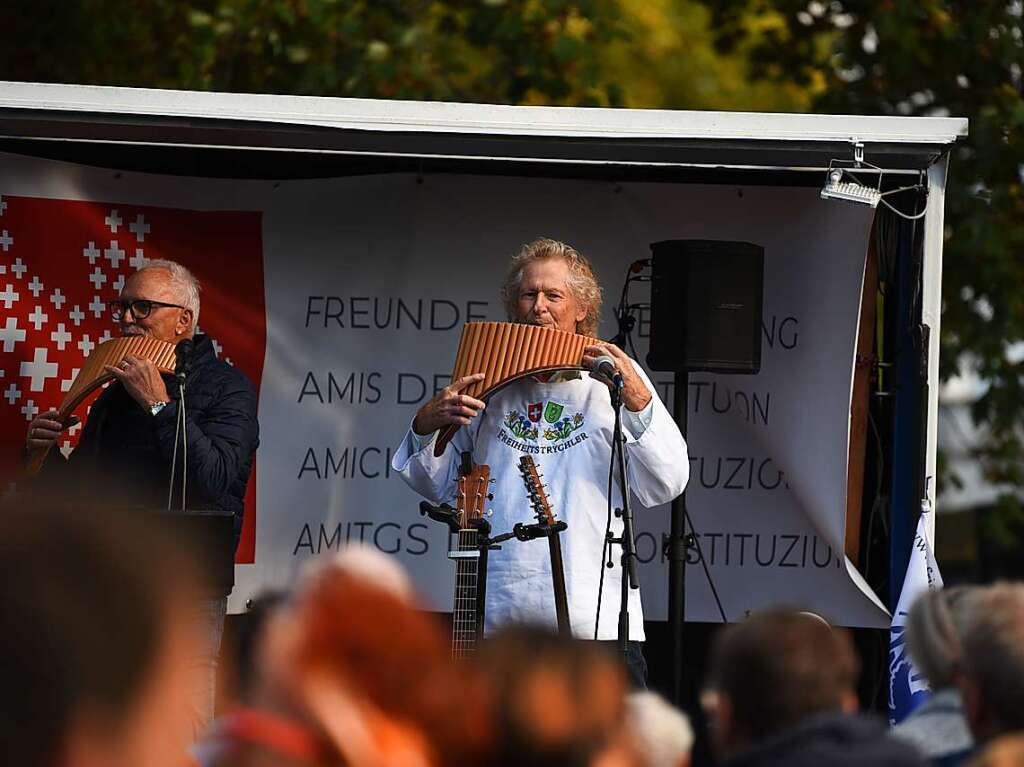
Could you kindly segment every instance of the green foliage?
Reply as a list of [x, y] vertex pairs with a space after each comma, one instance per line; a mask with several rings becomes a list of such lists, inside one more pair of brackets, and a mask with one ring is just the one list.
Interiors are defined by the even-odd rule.
[[522, 104], [551, 104], [703, 109], [806, 110], [822, 80], [807, 87], [790, 82], [751, 81], [747, 72], [747, 53], [767, 32], [785, 23], [779, 14], [769, 13], [744, 21], [749, 41], [728, 54], [713, 48], [709, 11], [697, 0], [149, 0], [131, 3], [108, 0], [8, 0], [5, 17], [18, 23], [0, 51], [0, 79], [223, 91]]
[[0, 51], [0, 77], [7, 79], [244, 92], [506, 103], [537, 102], [580, 105], [616, 105], [615, 93], [599, 80], [600, 50], [619, 35], [617, 3], [612, 0], [352, 0], [208, 0], [201, 2], [82, 0], [67, 2], [14, 0], [6, 16], [20, 20], [16, 41]]
[[[976, 369], [987, 389], [971, 410], [987, 438], [977, 451], [990, 481], [1024, 486], [1024, 453], [1021, 442], [1024, 413], [1024, 354], [1012, 346], [1024, 340], [1024, 198], [1021, 191], [1024, 162], [1024, 100], [1021, 81], [1024, 62], [1024, 24], [1020, 2], [972, 2], [968, 0], [874, 0], [870, 2], [808, 2], [804, 0], [715, 0], [713, 16], [720, 50], [735, 50], [749, 40], [743, 28], [751, 14], [779, 14], [786, 23], [765, 32], [749, 51], [755, 70], [780, 81], [812, 82], [822, 77], [827, 85], [813, 105], [817, 111], [867, 114], [969, 116], [971, 136], [953, 150], [947, 189], [942, 331], [942, 376], [947, 379], [965, 366]], [[1015, 503], [1007, 496], [1000, 505], [1004, 512]]]
[[621, 0], [623, 34], [608, 43], [600, 59], [608, 80], [617, 80], [623, 90], [623, 105], [630, 107], [763, 111], [805, 111], [810, 108], [815, 91], [824, 85], [821, 81], [798, 84], [788, 81], [771, 82], [750, 77], [748, 57], [763, 35], [783, 22], [781, 15], [770, 13], [744, 20], [747, 37], [734, 50], [724, 51], [715, 48], [711, 13], [697, 0]]

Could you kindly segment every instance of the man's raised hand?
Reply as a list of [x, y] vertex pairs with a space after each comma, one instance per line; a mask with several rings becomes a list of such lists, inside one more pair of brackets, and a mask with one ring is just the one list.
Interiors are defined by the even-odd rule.
[[40, 414], [30, 423], [26, 439], [26, 445], [31, 450], [44, 448], [49, 449], [57, 440], [65, 429], [75, 425], [79, 422], [79, 418], [72, 416], [66, 425], [58, 420], [59, 412], [54, 408]]
[[460, 392], [472, 384], [483, 380], [485, 376], [482, 372], [463, 377], [451, 383], [420, 408], [413, 422], [413, 430], [417, 435], [426, 436], [448, 425], [467, 426], [486, 406], [484, 402]]
[[[606, 356], [611, 357], [615, 362], [617, 370], [622, 375], [623, 381], [622, 402], [629, 411], [640, 412], [651, 400], [652, 394], [636, 371], [630, 358], [627, 354], [614, 344], [606, 342], [585, 347], [582, 361], [584, 366], [592, 369], [595, 362], [599, 357]], [[598, 372], [590, 372], [592, 377], [611, 387], [612, 383], [608, 378]]]

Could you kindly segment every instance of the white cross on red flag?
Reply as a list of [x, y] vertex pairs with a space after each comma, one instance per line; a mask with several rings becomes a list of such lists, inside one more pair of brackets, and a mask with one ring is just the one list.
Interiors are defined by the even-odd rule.
[[[124, 281], [151, 259], [171, 259], [189, 268], [202, 284], [200, 326], [215, 341], [220, 357], [241, 369], [259, 390], [263, 368], [266, 332], [260, 212], [198, 211], [114, 203], [35, 198], [1, 195], [0, 204], [0, 493], [16, 492], [22, 472], [21, 457], [28, 422], [39, 412], [58, 407], [87, 355], [99, 343], [119, 334], [106, 304], [117, 297]], [[246, 497], [245, 521], [236, 562], [254, 562], [255, 520], [255, 465]], [[59, 446], [67, 454], [74, 448], [81, 428], [75, 428]], [[84, 419], [86, 410], [83, 405], [77, 413]]]

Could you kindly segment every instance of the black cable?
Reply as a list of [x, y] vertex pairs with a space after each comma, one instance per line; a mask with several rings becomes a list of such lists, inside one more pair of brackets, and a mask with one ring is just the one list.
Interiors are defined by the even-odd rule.
[[[712, 578], [706, 560], [703, 555], [699, 540], [699, 536], [693, 524], [688, 511], [684, 509], [684, 513], [685, 521], [689, 526], [692, 532], [696, 549], [708, 582], [723, 622], [723, 623], [729, 623], [727, 618]], [[684, 541], [685, 539], [685, 525], [684, 527]]]
[[[881, 436], [874, 418], [869, 409], [868, 414], [868, 422], [876, 442], [876, 488], [868, 521], [867, 538], [867, 546], [865, 554], [864, 572], [863, 574], [866, 581], [869, 576], [872, 547], [871, 543], [875, 518], [879, 515], [882, 495], [884, 464], [883, 447]], [[883, 517], [883, 530], [886, 524]]]
[[603, 595], [603, 587], [606, 564], [610, 567], [611, 526], [613, 510], [612, 493], [614, 467], [616, 462], [616, 440], [613, 439], [609, 469], [607, 495], [607, 510], [606, 527], [601, 557], [600, 569], [599, 588], [595, 619], [594, 640], [598, 639], [599, 622]]
[[632, 355], [635, 360], [639, 358], [639, 356], [634, 346], [631, 333], [628, 333], [626, 337], [630, 351], [631, 351]]
[[183, 475], [182, 479], [181, 496], [182, 500], [181, 511], [186, 511], [187, 466], [188, 458], [187, 435], [187, 417], [185, 399], [185, 387], [183, 382], [179, 382], [179, 411], [182, 437], [183, 459], [182, 467]]
[[167, 506], [166, 511], [171, 511], [173, 503], [173, 497], [174, 483], [176, 475], [178, 448], [182, 426], [182, 409], [179, 405], [176, 417], [174, 444], [172, 455], [172, 460], [168, 490]]
[[[611, 528], [613, 512], [612, 491], [615, 465], [617, 455], [616, 450], [621, 449], [613, 438], [609, 467], [607, 494], [607, 508], [606, 527], [601, 556], [601, 571], [595, 620], [594, 639], [597, 640], [598, 636], [605, 570], [612, 566], [610, 549]], [[635, 359], [637, 355], [632, 343], [631, 331], [633, 323], [625, 320], [633, 320], [629, 312], [628, 293], [630, 284], [639, 278], [632, 276], [635, 264], [631, 264], [627, 270], [618, 305], [614, 311], [618, 326], [618, 333], [613, 341], [622, 340], [620, 345], [624, 348], [627, 343], [632, 350]]]

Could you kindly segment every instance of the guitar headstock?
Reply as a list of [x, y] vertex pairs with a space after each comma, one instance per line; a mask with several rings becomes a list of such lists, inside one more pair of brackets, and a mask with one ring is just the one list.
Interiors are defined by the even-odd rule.
[[531, 456], [523, 454], [519, 461], [519, 468], [533, 508], [539, 522], [550, 526], [555, 524], [555, 517], [536, 466]]
[[489, 466], [485, 464], [478, 464], [470, 467], [461, 473], [457, 481], [456, 502], [456, 517], [461, 528], [473, 527], [473, 523], [483, 518], [485, 514], [485, 503], [489, 498], [490, 470]]

